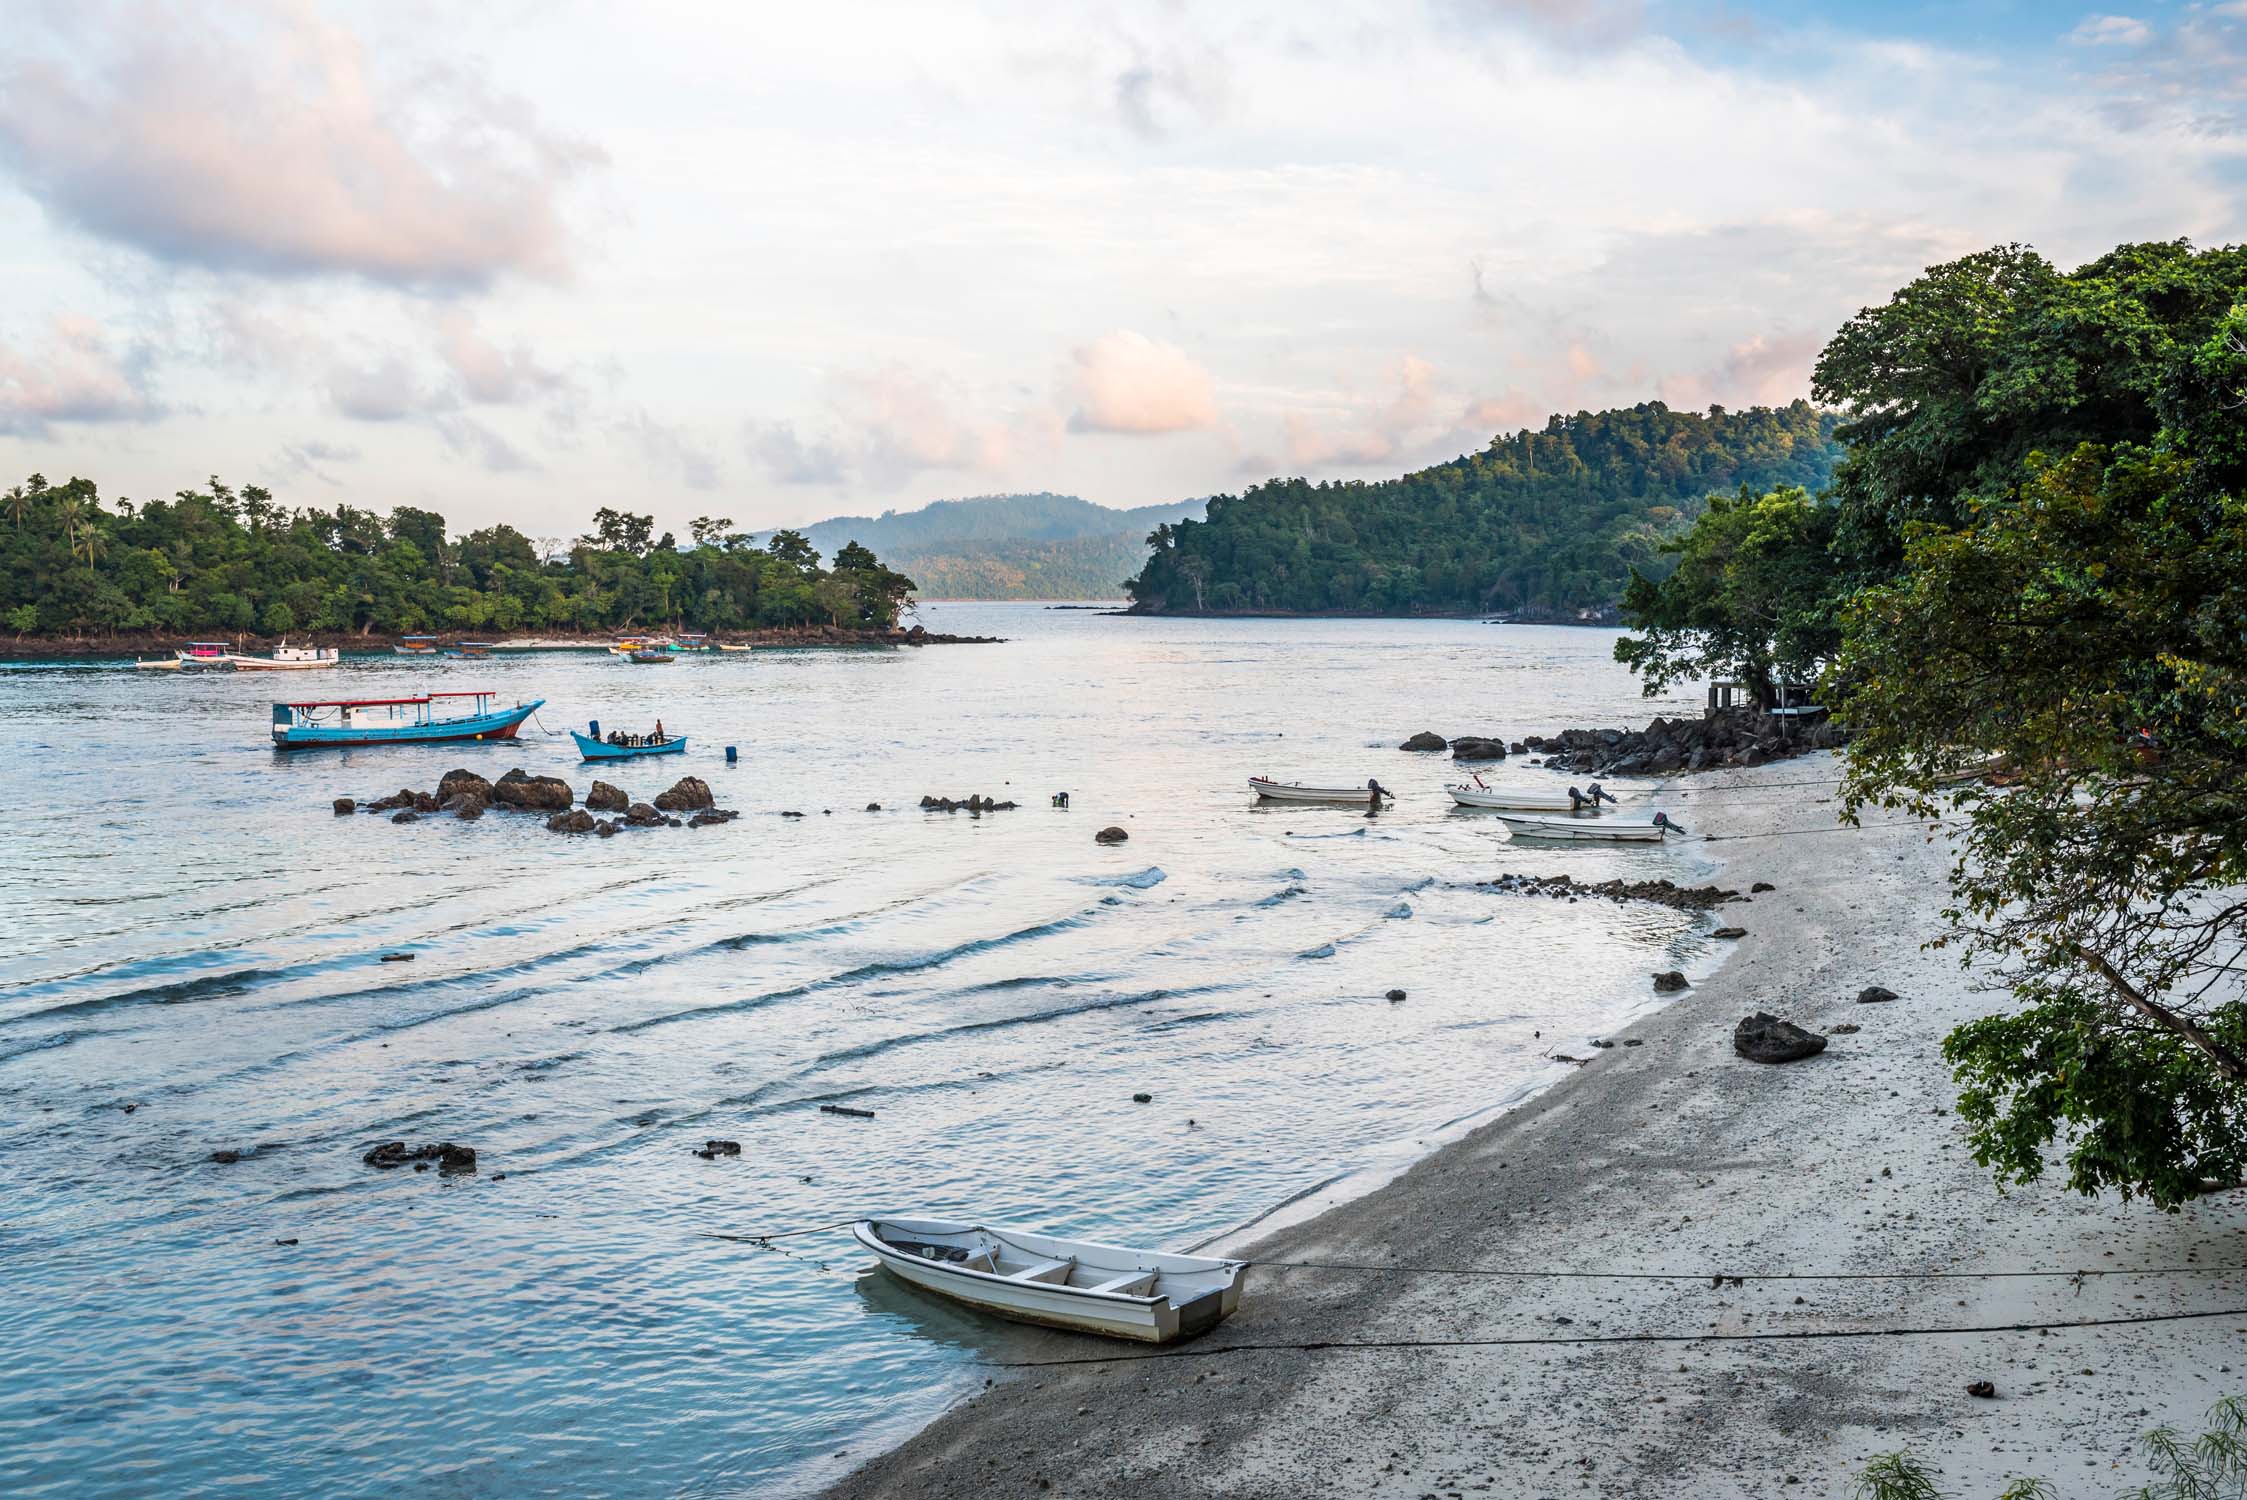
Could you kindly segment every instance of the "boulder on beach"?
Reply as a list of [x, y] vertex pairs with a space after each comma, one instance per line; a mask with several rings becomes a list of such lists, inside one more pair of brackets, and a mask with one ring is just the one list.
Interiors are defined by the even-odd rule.
[[656, 809], [667, 812], [704, 810], [715, 806], [714, 794], [708, 784], [698, 777], [681, 777], [673, 786], [656, 796], [653, 804]]
[[356, 804], [353, 799], [347, 797], [335, 798], [332, 805], [334, 814], [339, 816], [350, 815], [356, 811]]
[[1672, 993], [1682, 991], [1689, 988], [1688, 981], [1681, 971], [1673, 970], [1658, 972], [1653, 975], [1653, 988], [1658, 993]]
[[661, 826], [665, 821], [661, 813], [647, 803], [632, 803], [625, 814], [623, 821], [632, 826], [644, 827]]
[[550, 817], [546, 824], [548, 831], [571, 834], [589, 833], [594, 831], [598, 821], [589, 813], [582, 809], [573, 809]]
[[437, 796], [442, 803], [463, 792], [471, 792], [489, 803], [492, 799], [492, 785], [487, 779], [472, 771], [464, 768], [456, 768], [444, 774], [437, 785]]
[[623, 812], [630, 806], [630, 800], [624, 792], [608, 783], [596, 779], [585, 796], [584, 804], [587, 809], [598, 812]]
[[1455, 760], [1492, 760], [1505, 758], [1509, 752], [1507, 744], [1502, 738], [1464, 736], [1453, 739], [1449, 744]]
[[510, 809], [557, 811], [568, 809], [574, 801], [574, 794], [568, 783], [558, 778], [545, 776], [531, 777], [518, 768], [511, 770], [492, 785], [489, 800], [492, 804]]
[[1743, 938], [1746, 934], [1746, 929], [1738, 926], [1727, 926], [1714, 929], [1710, 934], [1712, 938], [1729, 940]]
[[1826, 1050], [1827, 1038], [1767, 1013], [1759, 1012], [1743, 1019], [1735, 1028], [1733, 1042], [1736, 1053], [1742, 1057], [1759, 1063], [1780, 1064], [1816, 1055]]
[[1400, 750], [1415, 752], [1435, 752], [1444, 750], [1449, 743], [1445, 738], [1430, 731], [1422, 731], [1414, 734], [1398, 746]]
[[1857, 998], [1858, 1003], [1863, 1004], [1884, 1003], [1896, 1001], [1899, 997], [1895, 992], [1879, 985], [1873, 985], [1861, 990]]
[[1103, 844], [1119, 844], [1128, 840], [1129, 836], [1128, 832], [1119, 826], [1109, 826], [1096, 833], [1095, 842]]

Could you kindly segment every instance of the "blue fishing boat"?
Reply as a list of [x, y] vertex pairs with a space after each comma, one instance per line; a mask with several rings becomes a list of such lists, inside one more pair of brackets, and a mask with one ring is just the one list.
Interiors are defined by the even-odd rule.
[[684, 753], [687, 743], [687, 736], [638, 736], [615, 734], [606, 739], [600, 738], [596, 724], [591, 735], [572, 730], [571, 734], [585, 760], [607, 760]]
[[[276, 749], [382, 744], [514, 739], [520, 724], [542, 705], [543, 699], [496, 710], [491, 706], [492, 692], [436, 693], [393, 699], [274, 702], [271, 733]], [[465, 713], [455, 700], [470, 700]]]

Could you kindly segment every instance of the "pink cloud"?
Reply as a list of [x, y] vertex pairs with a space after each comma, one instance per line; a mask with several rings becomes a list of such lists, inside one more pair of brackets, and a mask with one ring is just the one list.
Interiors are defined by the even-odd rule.
[[1212, 428], [1218, 420], [1211, 376], [1184, 351], [1125, 329], [1107, 333], [1074, 351], [1079, 400], [1068, 426], [1074, 431], [1148, 435]]
[[119, 359], [94, 321], [73, 315], [53, 320], [45, 340], [36, 347], [19, 347], [0, 340], [0, 432], [45, 438], [55, 423], [107, 423], [150, 420], [164, 413], [146, 387], [144, 373], [129, 359]]

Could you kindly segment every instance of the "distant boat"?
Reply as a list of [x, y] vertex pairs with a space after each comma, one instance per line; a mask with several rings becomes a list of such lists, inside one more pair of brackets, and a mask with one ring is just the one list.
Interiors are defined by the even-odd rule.
[[1326, 787], [1292, 783], [1283, 783], [1264, 777], [1251, 777], [1248, 782], [1250, 789], [1263, 799], [1289, 802], [1370, 804], [1378, 797], [1393, 798], [1393, 794], [1374, 781], [1360, 787]]
[[1602, 841], [1659, 842], [1669, 833], [1684, 834], [1686, 830], [1668, 820], [1665, 814], [1657, 812], [1651, 820], [1627, 820], [1606, 816], [1550, 816], [1530, 814], [1500, 814], [1512, 837], [1562, 841]]
[[860, 1220], [852, 1234], [892, 1274], [914, 1286], [1013, 1320], [1157, 1344], [1212, 1328], [1236, 1311], [1247, 1262], [1131, 1248], [939, 1219], [888, 1218]]
[[429, 657], [438, 655], [438, 637], [425, 635], [402, 636], [392, 649], [397, 655]]
[[687, 746], [687, 736], [668, 736], [661, 741], [618, 744], [572, 730], [571, 734], [585, 760], [623, 759], [658, 755], [683, 754]]
[[181, 671], [185, 664], [178, 656], [170, 658], [151, 659], [136, 659], [134, 665], [137, 670], [160, 670]]
[[[543, 699], [495, 711], [491, 707], [492, 692], [437, 693], [394, 699], [275, 702], [272, 707], [272, 740], [278, 749], [372, 744], [513, 739], [521, 723], [542, 705]], [[473, 709], [466, 713], [440, 716], [443, 710], [455, 707], [455, 700], [472, 700]]]
[[752, 652], [755, 648], [752, 644], [738, 644], [721, 642], [716, 645], [717, 650], [724, 653], [733, 653], [740, 654]]
[[494, 649], [492, 643], [461, 641], [441, 652], [445, 657], [456, 659], [484, 659], [489, 657]]
[[270, 658], [236, 654], [231, 659], [238, 670], [305, 670], [333, 667], [340, 664], [340, 651], [330, 648], [293, 647], [284, 642], [278, 644]]
[[638, 648], [629, 652], [626, 659], [636, 664], [661, 664], [675, 662], [677, 657], [668, 650], [656, 648]]
[[228, 642], [190, 642], [187, 647], [177, 652], [178, 663], [183, 668], [191, 670], [231, 670], [235, 664], [235, 656]]

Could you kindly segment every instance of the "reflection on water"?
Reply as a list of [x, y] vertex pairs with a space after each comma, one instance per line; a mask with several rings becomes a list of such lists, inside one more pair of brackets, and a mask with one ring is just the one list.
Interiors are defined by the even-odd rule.
[[[710, 656], [656, 674], [587, 653], [424, 663], [378, 657], [291, 682], [55, 667], [0, 671], [0, 798], [17, 830], [0, 907], [0, 1264], [0, 1489], [12, 1494], [743, 1495], [794, 1491], [977, 1381], [968, 1367], [1010, 1334], [867, 1275], [847, 1235], [790, 1242], [787, 1255], [704, 1237], [914, 1208], [1127, 1242], [1192, 1244], [1343, 1175], [1392, 1167], [1457, 1123], [1550, 1077], [1549, 1053], [1646, 1003], [1646, 972], [1699, 959], [1701, 924], [1673, 911], [1509, 898], [1476, 883], [1503, 871], [1699, 876], [1691, 846], [1526, 848], [1442, 797], [1449, 762], [1392, 748], [1414, 729], [1512, 736], [1659, 712], [1607, 658], [1612, 634], [1443, 622], [1148, 622], [1012, 605], [928, 608], [931, 628], [1007, 634], [1007, 646]], [[695, 739], [688, 756], [601, 772], [639, 800], [692, 773], [745, 815], [727, 826], [565, 839], [532, 818], [335, 818], [330, 799], [430, 787], [449, 766], [555, 773], [586, 788], [566, 727], [640, 728], [657, 718]], [[474, 686], [548, 704], [521, 743], [275, 754], [265, 740], [271, 696]], [[1246, 777], [1391, 785], [1395, 810], [1254, 806]], [[473, 1145], [476, 1175], [373, 1171], [360, 1154], [384, 1139]], [[921, 794], [1012, 798], [1020, 809], [981, 817], [918, 811]], [[710, 1136], [740, 1140], [739, 1160], [690, 1154]]]

